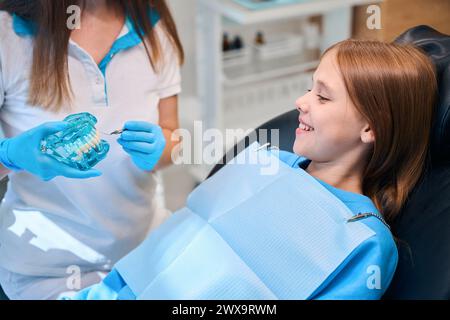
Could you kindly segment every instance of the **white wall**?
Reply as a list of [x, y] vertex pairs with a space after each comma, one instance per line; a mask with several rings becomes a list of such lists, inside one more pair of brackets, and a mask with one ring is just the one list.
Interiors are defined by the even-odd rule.
[[196, 0], [167, 0], [177, 25], [179, 34], [185, 50], [185, 64], [182, 69], [182, 79], [183, 95], [189, 95], [187, 96], [195, 95], [196, 89], [196, 76], [195, 53], [195, 22]]

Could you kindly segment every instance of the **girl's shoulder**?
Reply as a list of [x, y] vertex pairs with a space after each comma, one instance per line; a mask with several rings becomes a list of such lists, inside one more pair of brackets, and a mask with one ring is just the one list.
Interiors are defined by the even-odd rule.
[[388, 257], [397, 260], [398, 258], [397, 246], [393, 235], [390, 229], [379, 219], [375, 217], [371, 217], [360, 221], [363, 223], [376, 234], [371, 241], [373, 245], [380, 254], [383, 260], [383, 258]]

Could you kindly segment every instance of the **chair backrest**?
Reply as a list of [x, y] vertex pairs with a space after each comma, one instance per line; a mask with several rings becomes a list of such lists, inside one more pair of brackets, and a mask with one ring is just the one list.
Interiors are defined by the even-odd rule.
[[389, 299], [450, 299], [450, 36], [441, 34], [432, 28], [425, 26], [418, 26], [407, 31], [394, 41], [398, 43], [411, 43], [421, 48], [432, 60], [436, 66], [439, 88], [439, 100], [437, 104], [432, 135], [431, 160], [424, 178], [412, 192], [402, 212], [393, 225], [393, 231], [400, 240], [399, 245], [399, 263], [395, 277], [384, 298]]
[[[395, 234], [399, 240], [399, 264], [393, 281], [384, 298], [389, 299], [450, 299], [450, 62], [450, 37], [442, 34], [433, 29], [426, 26], [418, 26], [407, 31], [395, 41], [399, 43], [412, 43], [422, 48], [430, 57], [436, 65], [439, 87], [439, 97], [433, 127], [431, 157], [432, 161], [427, 165], [428, 169], [422, 180], [414, 189], [401, 213], [392, 226]], [[242, 150], [256, 139], [260, 142], [259, 129], [269, 129], [268, 141], [262, 142], [271, 142], [270, 129], [279, 129], [279, 148], [283, 150], [292, 151], [295, 136], [294, 132], [298, 126], [298, 110], [293, 110], [271, 120], [256, 129], [256, 135], [252, 134], [240, 142], [229, 151], [222, 162], [226, 164], [226, 159], [232, 159], [238, 150]], [[216, 173], [224, 164], [217, 164], [211, 172], [210, 176]]]

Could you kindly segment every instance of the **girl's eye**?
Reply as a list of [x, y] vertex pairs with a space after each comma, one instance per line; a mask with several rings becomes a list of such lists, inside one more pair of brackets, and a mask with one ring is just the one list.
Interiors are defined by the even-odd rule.
[[[331, 100], [320, 95], [317, 95], [319, 101], [322, 102], [329, 101]], [[310, 89], [308, 89], [307, 92], [309, 92], [309, 93], [313, 91]]]
[[330, 100], [320, 95], [318, 95], [316, 96], [320, 99], [318, 100], [322, 102], [329, 101], [330, 101]]

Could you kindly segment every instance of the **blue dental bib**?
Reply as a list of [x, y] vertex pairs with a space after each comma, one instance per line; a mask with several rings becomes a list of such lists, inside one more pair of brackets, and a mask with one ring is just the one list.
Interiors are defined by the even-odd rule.
[[[353, 215], [348, 208], [306, 172], [288, 167], [268, 150], [258, 150], [259, 145], [254, 144], [237, 156], [234, 163], [226, 166], [214, 176], [195, 189], [188, 199], [186, 207], [175, 214], [136, 249], [117, 263], [115, 268], [138, 299], [307, 299], [362, 242], [375, 233], [361, 222], [347, 223]], [[279, 168], [275, 174], [262, 174], [264, 168]], [[248, 163], [257, 152], [258, 163]]]

